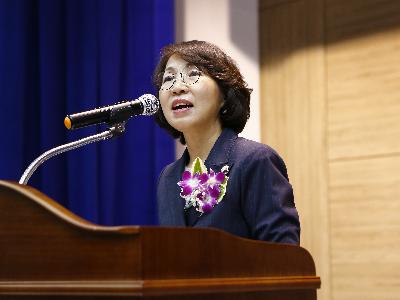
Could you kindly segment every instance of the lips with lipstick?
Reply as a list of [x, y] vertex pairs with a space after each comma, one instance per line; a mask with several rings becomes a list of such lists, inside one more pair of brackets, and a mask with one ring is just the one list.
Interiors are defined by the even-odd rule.
[[185, 111], [193, 107], [193, 105], [189, 100], [183, 99], [177, 99], [172, 102], [172, 109], [174, 112]]

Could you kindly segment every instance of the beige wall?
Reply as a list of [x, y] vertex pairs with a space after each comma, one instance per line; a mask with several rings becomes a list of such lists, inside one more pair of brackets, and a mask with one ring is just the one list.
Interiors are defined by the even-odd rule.
[[400, 299], [400, 0], [260, 0], [261, 121], [262, 141], [275, 147], [285, 158], [294, 188], [302, 223], [302, 245], [311, 251], [316, 261], [318, 274], [322, 277], [322, 287], [318, 299]]
[[[176, 40], [179, 41], [196, 39], [209, 41], [219, 46], [229, 54], [237, 63], [245, 79], [253, 90], [251, 97], [251, 116], [241, 136], [260, 142], [260, 120], [259, 109], [260, 105], [259, 101], [260, 85], [259, 69], [258, 16], [258, 0], [175, 0], [176, 14]], [[178, 146], [177, 156], [180, 156], [182, 149]]]
[[179, 41], [196, 39], [201, 40], [205, 40], [216, 44], [228, 53], [237, 63], [245, 79], [253, 90], [251, 98], [251, 116], [241, 136], [260, 141], [259, 93], [260, 89], [259, 84], [259, 59], [258, 26], [258, 0], [176, 0], [176, 40]]

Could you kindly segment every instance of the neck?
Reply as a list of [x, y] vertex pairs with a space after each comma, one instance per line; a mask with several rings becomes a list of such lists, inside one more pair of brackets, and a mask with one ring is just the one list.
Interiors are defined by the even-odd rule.
[[204, 161], [206, 160], [211, 150], [222, 131], [221, 125], [217, 124], [215, 127], [211, 127], [204, 129], [199, 130], [196, 132], [184, 133], [185, 138], [187, 147], [189, 153], [190, 159], [188, 166], [191, 166], [196, 157], [198, 157]]

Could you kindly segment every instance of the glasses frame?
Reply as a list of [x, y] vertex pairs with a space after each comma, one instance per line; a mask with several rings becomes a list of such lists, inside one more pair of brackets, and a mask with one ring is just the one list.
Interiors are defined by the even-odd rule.
[[[164, 91], [169, 90], [173, 88], [178, 79], [177, 73], [178, 74], [180, 75], [180, 80], [187, 85], [193, 85], [197, 83], [203, 75], [203, 72], [194, 65], [188, 65], [178, 72], [174, 74], [174, 79], [169, 82], [161, 82], [160, 90]], [[190, 77], [188, 73], [192, 71], [194, 69], [198, 72], [197, 79], [193, 81], [195, 82], [189, 82], [193, 80], [188, 80], [189, 76]], [[165, 72], [163, 74], [162, 81], [164, 80], [164, 76]], [[162, 87], [166, 85], [168, 87]]]

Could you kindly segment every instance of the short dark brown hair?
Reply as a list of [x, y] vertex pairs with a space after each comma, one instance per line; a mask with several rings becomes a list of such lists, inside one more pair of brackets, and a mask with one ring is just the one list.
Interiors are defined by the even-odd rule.
[[[153, 82], [158, 91], [161, 88], [163, 75], [167, 62], [172, 55], [177, 55], [188, 62], [194, 65], [209, 76], [216, 81], [223, 95], [224, 103], [220, 111], [220, 120], [223, 128], [231, 128], [237, 133], [242, 132], [250, 115], [250, 96], [252, 89], [248, 88], [246, 83], [236, 64], [231, 57], [230, 57], [215, 45], [204, 41], [193, 40], [169, 45], [161, 49], [161, 55], [160, 60], [154, 72], [153, 78]], [[174, 138], [180, 138], [181, 143], [185, 145], [185, 140], [182, 133], [171, 126], [167, 121], [160, 106], [159, 110], [155, 115], [155, 120], [161, 127], [166, 129]]]

